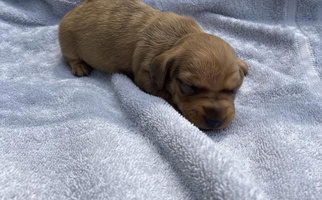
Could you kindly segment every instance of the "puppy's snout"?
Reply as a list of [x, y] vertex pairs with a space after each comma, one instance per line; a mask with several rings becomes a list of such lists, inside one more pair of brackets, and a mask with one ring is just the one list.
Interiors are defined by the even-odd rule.
[[218, 119], [211, 117], [206, 116], [205, 119], [206, 124], [211, 128], [219, 128], [225, 121], [225, 119]]

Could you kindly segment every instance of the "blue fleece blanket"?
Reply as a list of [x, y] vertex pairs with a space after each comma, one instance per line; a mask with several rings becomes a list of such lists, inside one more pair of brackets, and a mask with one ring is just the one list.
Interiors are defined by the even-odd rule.
[[79, 4], [81, 0], [0, 0], [0, 199], [158, 199], [162, 200], [187, 199], [322, 199], [322, 4], [321, 0], [171, 0], [144, 0], [150, 5], [158, 9], [193, 16], [207, 32], [217, 35], [228, 41], [236, 50], [239, 56], [249, 64], [250, 72], [236, 98], [236, 117], [231, 126], [221, 131], [202, 132], [191, 124], [162, 99], [146, 94], [139, 89], [125, 76], [118, 74], [105, 74], [95, 71], [89, 77], [79, 78], [73, 76], [62, 58], [58, 41], [58, 25], [64, 14]]

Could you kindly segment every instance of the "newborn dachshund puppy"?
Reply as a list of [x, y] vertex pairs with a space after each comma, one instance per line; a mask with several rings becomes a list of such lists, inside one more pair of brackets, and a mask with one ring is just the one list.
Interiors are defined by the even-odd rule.
[[191, 122], [201, 129], [221, 129], [230, 124], [235, 114], [234, 101], [237, 90], [241, 87], [244, 77], [248, 71], [247, 65], [244, 61], [237, 59], [233, 48], [221, 38], [205, 33], [195, 20], [189, 17], [177, 15], [173, 13], [158, 11], [138, 0], [87, 0], [63, 17], [59, 30], [59, 40], [64, 58], [69, 64], [74, 75], [79, 76], [87, 76], [93, 68], [107, 73], [122, 73], [131, 77], [137, 86], [147, 93], [161, 97], [171, 104]]

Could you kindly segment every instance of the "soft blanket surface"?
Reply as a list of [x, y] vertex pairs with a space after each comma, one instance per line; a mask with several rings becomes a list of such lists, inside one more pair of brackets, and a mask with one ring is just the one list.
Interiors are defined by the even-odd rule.
[[236, 98], [236, 118], [226, 130], [202, 132], [191, 124], [162, 99], [146, 94], [139, 89], [125, 76], [118, 74], [106, 74], [95, 71], [88, 77], [75, 78], [62, 58], [58, 41], [58, 25], [64, 14], [79, 4], [81, 0], [0, 0], [0, 199], [184, 199], [322, 199], [322, 0], [316, 0], [166, 0], [144, 0], [150, 5], [158, 9], [193, 16], [207, 32], [220, 36], [235, 48], [239, 57], [245, 60], [250, 66], [250, 72]]

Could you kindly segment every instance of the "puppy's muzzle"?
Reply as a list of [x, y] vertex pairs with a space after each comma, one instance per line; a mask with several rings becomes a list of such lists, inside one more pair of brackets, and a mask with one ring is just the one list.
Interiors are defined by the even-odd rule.
[[207, 126], [207, 129], [213, 129], [213, 130], [217, 129], [221, 129], [227, 126], [233, 118], [234, 112], [233, 106], [228, 106], [224, 104], [215, 104], [217, 105], [213, 105], [213, 107], [204, 107], [204, 110], [203, 115], [200, 120], [203, 121], [202, 123]]
[[207, 116], [205, 117], [204, 118], [205, 122], [209, 128], [210, 127], [212, 129], [216, 129], [223, 125], [225, 121], [225, 119], [218, 119], [213, 117]]

